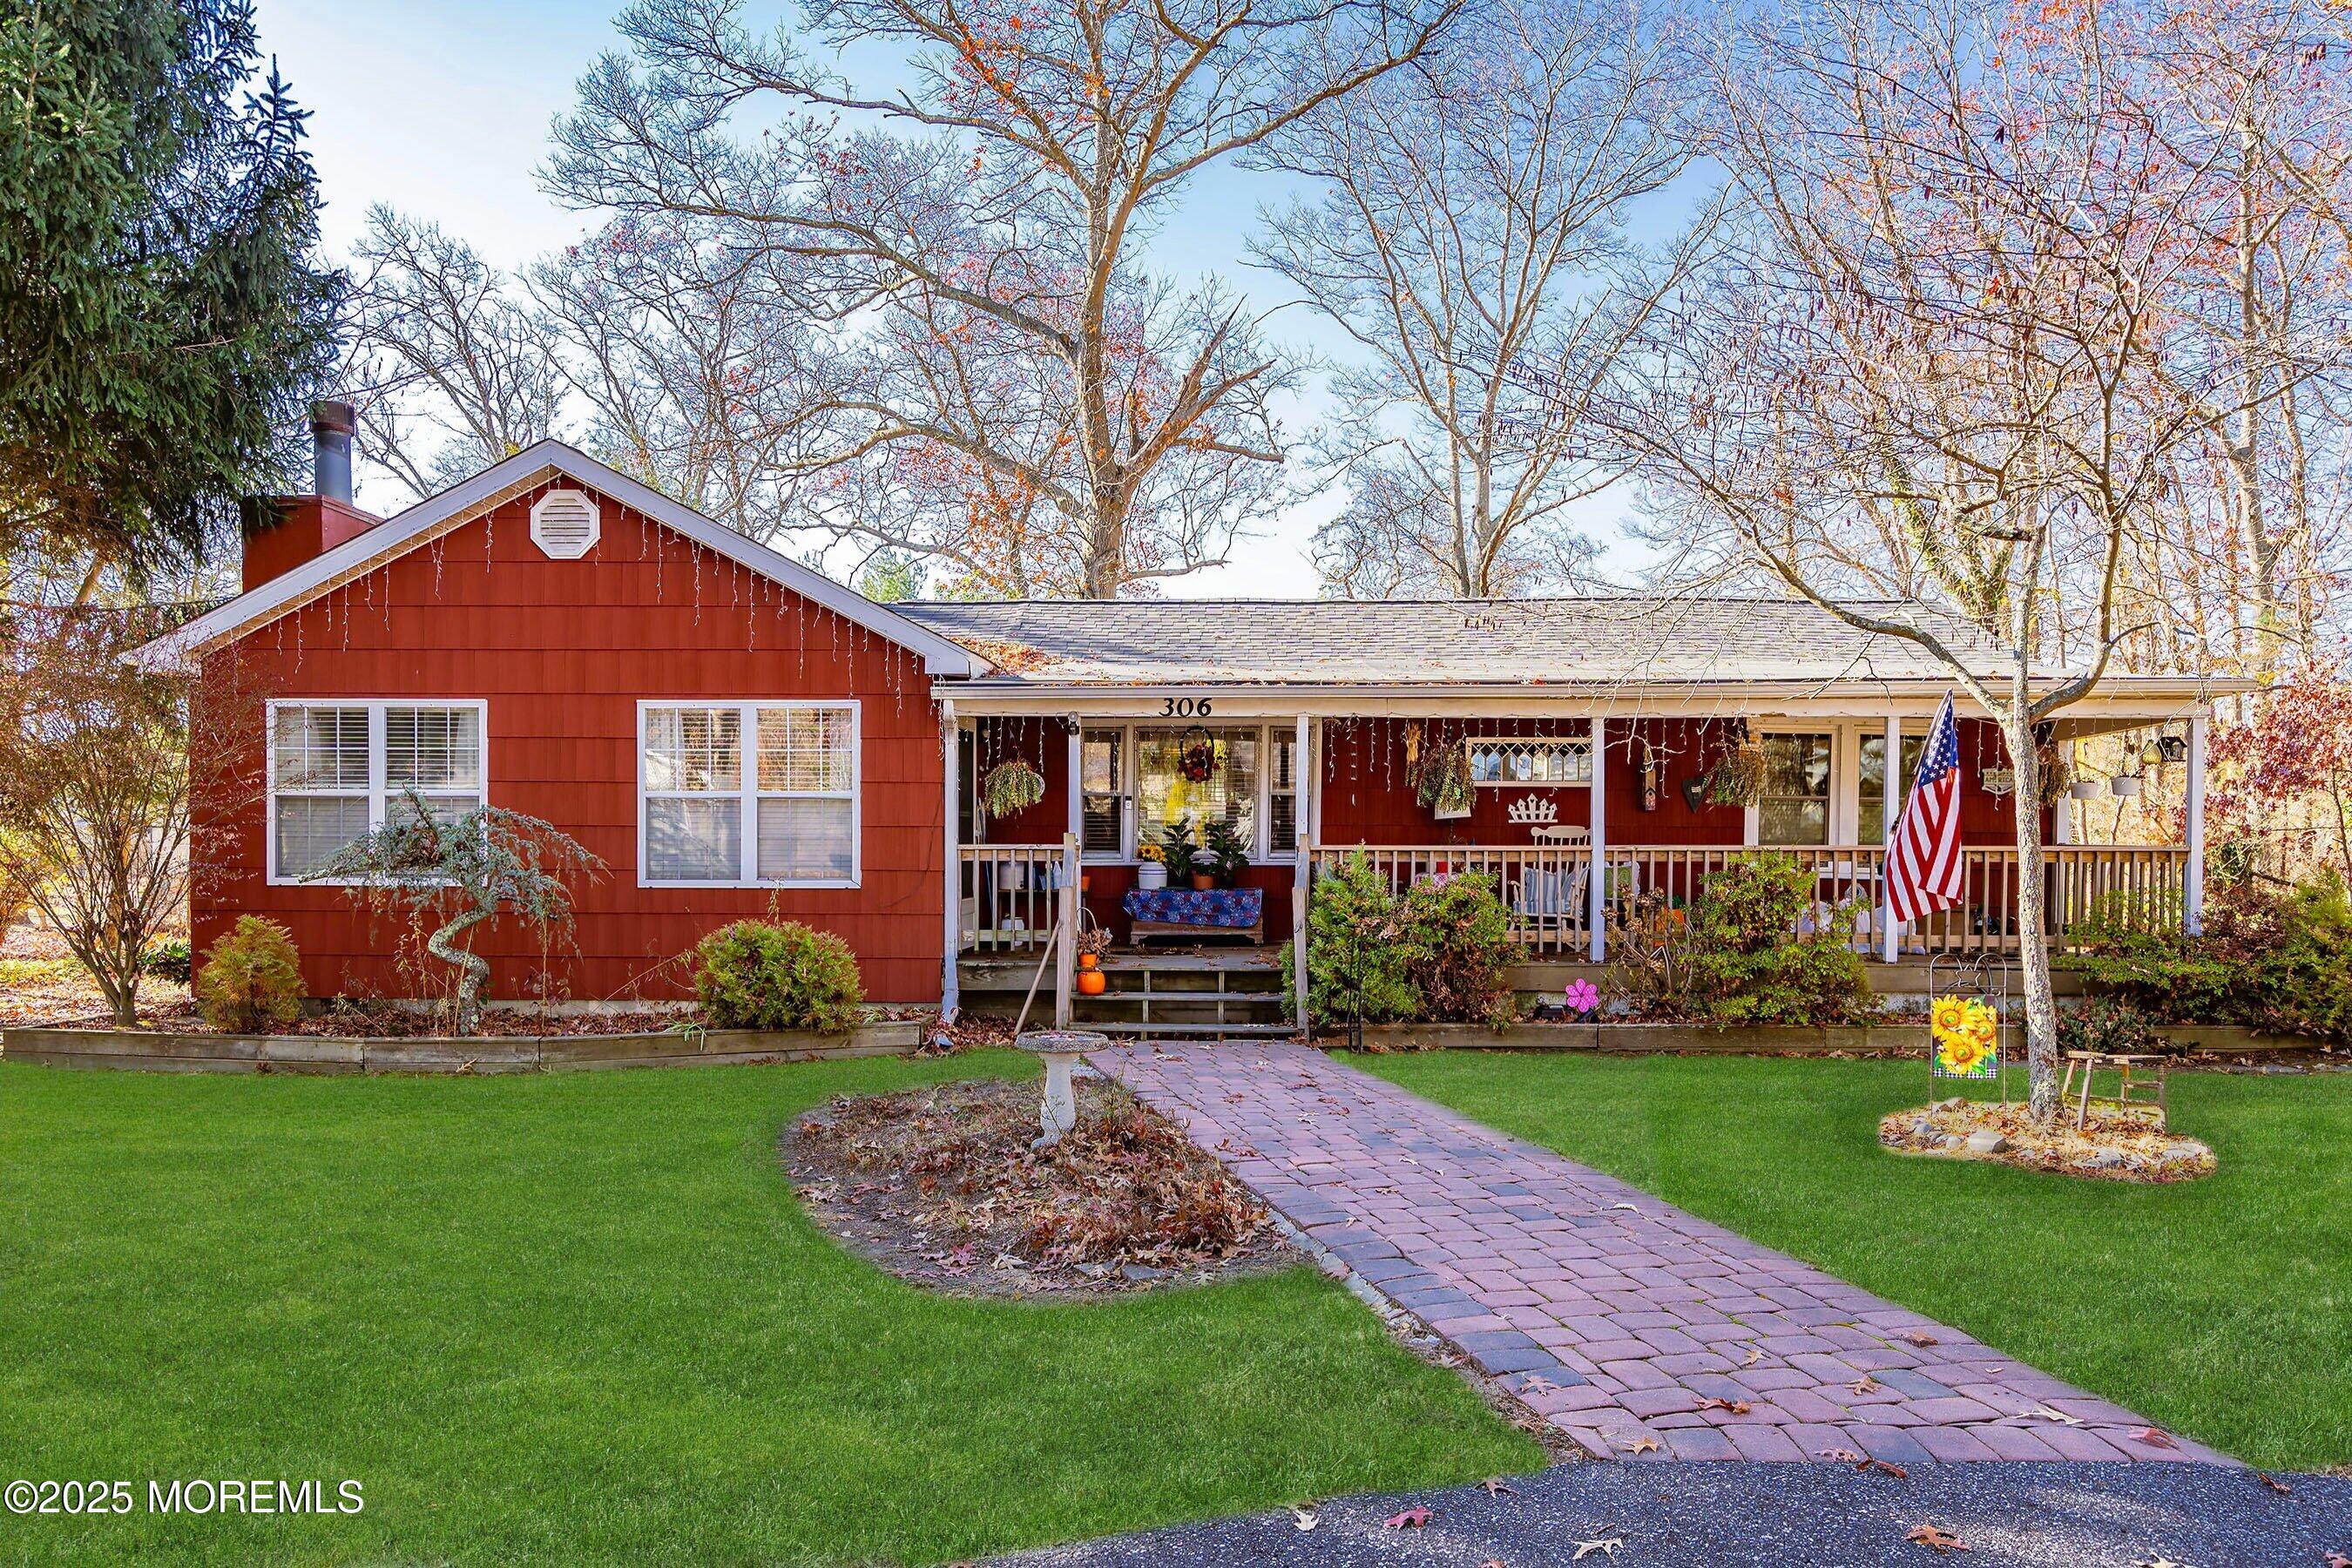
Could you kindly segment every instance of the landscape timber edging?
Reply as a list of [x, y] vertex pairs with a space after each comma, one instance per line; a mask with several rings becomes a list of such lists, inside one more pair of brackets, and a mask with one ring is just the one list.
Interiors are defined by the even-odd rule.
[[[1364, 1026], [1366, 1045], [1386, 1048], [1598, 1051], [1604, 1054], [1664, 1054], [1679, 1053], [1807, 1055], [1835, 1053], [1924, 1056], [1929, 1041], [1926, 1024], [1881, 1024], [1848, 1026], [1760, 1026], [1717, 1028], [1689, 1024], [1522, 1022], [1498, 1030], [1480, 1024], [1394, 1024]], [[2317, 1042], [2230, 1026], [2158, 1026], [2158, 1032], [2185, 1049], [2218, 1055], [2257, 1055], [2325, 1048]], [[2002, 1029], [2004, 1049], [2022, 1052], [2022, 1027], [2010, 1025]], [[1315, 1043], [1328, 1048], [1345, 1044], [1344, 1029], [1318, 1033]]]
[[0, 1033], [0, 1059], [78, 1069], [331, 1075], [387, 1072], [483, 1075], [634, 1067], [711, 1066], [913, 1054], [924, 1038], [921, 1019], [870, 1023], [845, 1032], [722, 1030], [543, 1037], [341, 1037], [277, 1035], [226, 1036], [187, 1032], [84, 1028], [14, 1028]]

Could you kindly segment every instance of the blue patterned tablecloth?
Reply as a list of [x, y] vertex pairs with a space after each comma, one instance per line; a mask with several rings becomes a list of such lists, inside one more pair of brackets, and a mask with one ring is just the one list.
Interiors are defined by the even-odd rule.
[[1129, 919], [1159, 923], [1218, 928], [1246, 929], [1259, 924], [1262, 917], [1263, 889], [1224, 889], [1203, 890], [1168, 889], [1149, 890], [1136, 889], [1126, 892], [1122, 905]]

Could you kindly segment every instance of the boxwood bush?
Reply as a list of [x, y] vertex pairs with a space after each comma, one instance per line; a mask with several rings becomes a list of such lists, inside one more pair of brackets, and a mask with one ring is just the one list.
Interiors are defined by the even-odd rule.
[[708, 1025], [712, 1028], [840, 1032], [858, 1023], [864, 998], [857, 961], [841, 937], [795, 922], [745, 921], [727, 925], [703, 938], [691, 953], [695, 990]]

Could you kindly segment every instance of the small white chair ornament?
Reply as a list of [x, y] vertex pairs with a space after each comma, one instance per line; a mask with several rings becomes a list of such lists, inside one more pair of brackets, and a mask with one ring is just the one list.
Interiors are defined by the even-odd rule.
[[1529, 827], [1531, 839], [1538, 844], [1560, 845], [1582, 844], [1589, 841], [1589, 828], [1558, 824], [1559, 807], [1554, 800], [1544, 795], [1527, 795], [1515, 797], [1507, 809], [1507, 817], [1512, 824]]

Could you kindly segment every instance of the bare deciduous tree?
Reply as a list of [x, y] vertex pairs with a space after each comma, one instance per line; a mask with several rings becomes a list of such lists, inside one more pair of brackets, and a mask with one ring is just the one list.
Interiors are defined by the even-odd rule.
[[429, 224], [379, 206], [371, 210], [366, 234], [354, 248], [353, 283], [347, 301], [342, 388], [366, 421], [361, 454], [420, 499], [554, 432], [566, 384], [554, 343], [509, 279], [459, 239]]
[[559, 355], [560, 373], [586, 419], [583, 443], [607, 462], [763, 543], [775, 544], [813, 520], [800, 508], [803, 476], [828, 441], [831, 426], [807, 405], [806, 390], [827, 381], [830, 347], [814, 335], [773, 270], [773, 258], [729, 247], [706, 223], [670, 219], [652, 222], [619, 221], [531, 268], [527, 280], [543, 338]]
[[[166, 612], [78, 609], [42, 611], [21, 607], [12, 613], [5, 665], [13, 687], [7, 723], [0, 726], [0, 881], [16, 885], [93, 978], [119, 1026], [137, 1024], [137, 987], [147, 945], [185, 916], [190, 871], [187, 852], [192, 818], [230, 804], [198, 795], [187, 766], [192, 749], [231, 762], [257, 755], [255, 693], [236, 689], [236, 666], [219, 660], [200, 679], [134, 668], [121, 656], [166, 628]], [[222, 777], [246, 772], [231, 764]]]
[[[987, 502], [1020, 519], [1024, 541], [1074, 548], [1068, 576], [1097, 596], [1212, 564], [1273, 494], [1245, 475], [1281, 458], [1265, 401], [1283, 374], [1240, 308], [1207, 288], [1181, 289], [1140, 275], [1136, 249], [1193, 176], [1425, 50], [1461, 0], [1084, 0], [1038, 9], [988, 0], [832, 0], [814, 8], [816, 36], [834, 51], [877, 46], [905, 51], [907, 88], [894, 96], [857, 90], [785, 34], [763, 41], [743, 29], [734, 0], [647, 0], [622, 18], [635, 58], [608, 58], [583, 82], [580, 110], [559, 128], [552, 186], [580, 205], [646, 218], [681, 215], [739, 225], [741, 239], [810, 264], [809, 308], [870, 348], [823, 400], [852, 423], [836, 458], [882, 468], [881, 494], [921, 494], [932, 478], [887, 473], [908, 454], [937, 472], [985, 472]], [[738, 112], [765, 122], [755, 142], [736, 136]]]
[[[1437, 49], [1302, 119], [1271, 142], [1265, 163], [1325, 186], [1319, 197], [1275, 214], [1255, 254], [1351, 338], [1362, 355], [1333, 380], [1340, 415], [1317, 443], [1326, 475], [1348, 486], [1348, 507], [1317, 539], [1326, 585], [1348, 596], [1385, 597], [1401, 593], [1478, 597], [1575, 586], [1591, 552], [1567, 510], [1615, 481], [1624, 468], [1622, 447], [1595, 450], [1582, 405], [1612, 374], [1659, 301], [1685, 275], [1700, 225], [1664, 254], [1643, 251], [1624, 234], [1628, 206], [1672, 183], [1691, 155], [1679, 117], [1687, 77], [1681, 40], [1639, 8], [1608, 0], [1495, 0], [1466, 14]], [[1536, 363], [1549, 368], [1540, 395], [1523, 372]]]
[[[2227, 196], [2211, 166], [2176, 158], [2127, 94], [2110, 90], [2103, 20], [2095, 5], [2058, 14], [1975, 0], [1833, 0], [1744, 30], [1718, 59], [1720, 157], [1738, 194], [1738, 226], [1724, 266], [1664, 323], [1651, 395], [1616, 420], [1650, 455], [1652, 482], [1696, 519], [1726, 521], [1742, 564], [1859, 627], [1925, 647], [2002, 729], [2022, 804], [2041, 797], [2040, 727], [2095, 687], [2141, 609], [2125, 595], [2119, 563], [2214, 409], [2231, 408], [2237, 367], [2179, 328], [2182, 246]], [[2055, 1041], [2038, 813], [2017, 810], [2018, 900], [2035, 1114], [2053, 1113]], [[1892, 588], [1915, 607], [1898, 614], [1846, 601], [1858, 581]], [[2261, 384], [2293, 385], [2307, 368], [2278, 343]], [[2062, 638], [2074, 655], [2063, 674], [2046, 673]]]

